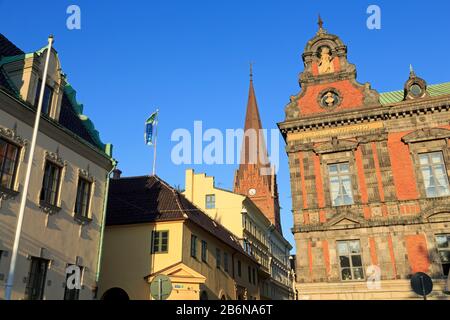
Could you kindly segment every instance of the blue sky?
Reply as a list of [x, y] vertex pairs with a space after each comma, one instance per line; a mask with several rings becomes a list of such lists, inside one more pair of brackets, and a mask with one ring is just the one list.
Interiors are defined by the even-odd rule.
[[[317, 29], [317, 13], [321, 14], [328, 32], [339, 35], [348, 47], [348, 58], [357, 68], [359, 82], [369, 82], [380, 92], [402, 89], [408, 75], [409, 63], [413, 64], [416, 72], [430, 84], [450, 81], [450, 66], [448, 54], [450, 47], [447, 17], [450, 7], [448, 1], [329, 1], [223, 1], [113, 1], [0, 1], [0, 31], [24, 51], [34, 51], [45, 45], [49, 34], [55, 34], [55, 46], [62, 61], [63, 70], [68, 76], [68, 80], [77, 91], [79, 102], [84, 103], [85, 113], [94, 121], [103, 141], [114, 143], [114, 154], [125, 176], [150, 174], [152, 164], [152, 151], [143, 142], [143, 122], [157, 106], [161, 109], [158, 139], [157, 174], [173, 185], [184, 185], [184, 170], [189, 167], [216, 177], [216, 185], [223, 188], [232, 188], [235, 165], [215, 165], [175, 166], [169, 157], [175, 143], [170, 141], [172, 130], [179, 128], [193, 129], [194, 120], [202, 120], [204, 129], [215, 128], [222, 130], [243, 127], [248, 90], [249, 61], [254, 61], [254, 84], [263, 124], [268, 130], [284, 119], [284, 108], [292, 94], [299, 93], [298, 74], [303, 68], [301, 54], [307, 41], [312, 38]], [[293, 244], [290, 188], [287, 159], [283, 149], [284, 143], [280, 137], [280, 167], [278, 178], [284, 234]], [[66, 9], [72, 3], [81, 7], [81, 30], [67, 30], [66, 25]], [[381, 30], [369, 30], [366, 26], [367, 8], [371, 3], [381, 7]]]

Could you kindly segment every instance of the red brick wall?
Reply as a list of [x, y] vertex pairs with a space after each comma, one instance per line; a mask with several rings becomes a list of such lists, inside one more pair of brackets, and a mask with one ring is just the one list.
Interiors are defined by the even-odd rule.
[[367, 187], [364, 175], [364, 171], [362, 159], [362, 154], [361, 147], [358, 147], [356, 151], [355, 152], [355, 156], [357, 172], [358, 179], [359, 185], [359, 189], [361, 196], [361, 200], [363, 204], [367, 204], [368, 202], [368, 194]]
[[406, 246], [408, 257], [409, 264], [411, 268], [411, 273], [421, 272], [425, 272], [425, 273], [429, 271], [430, 263], [429, 259], [427, 246], [426, 239], [424, 235], [420, 234], [421, 235], [411, 235], [405, 237]]
[[370, 254], [371, 258], [371, 263], [374, 265], [378, 265], [378, 259], [376, 251], [376, 245], [375, 240], [373, 237], [369, 237]]
[[332, 87], [338, 90], [341, 94], [342, 101], [336, 110], [359, 108], [363, 106], [363, 90], [356, 88], [348, 79], [331, 83], [319, 84], [312, 86], [306, 87], [306, 90], [304, 94], [298, 101], [301, 116], [302, 115], [308, 115], [329, 112], [329, 111], [321, 107], [318, 102], [318, 97], [322, 90]]
[[374, 161], [377, 180], [378, 189], [380, 197], [380, 200], [384, 202], [385, 200], [381, 174], [379, 161], [378, 159], [378, 155], [375, 142], [372, 142], [371, 144]]
[[319, 155], [314, 154], [314, 170], [316, 186], [317, 200], [319, 208], [324, 208], [325, 206], [325, 201], [324, 194], [323, 185], [320, 167], [320, 159]]
[[410, 132], [400, 132], [396, 133], [388, 133], [388, 146], [392, 170], [393, 178], [398, 200], [410, 200], [419, 198], [419, 193], [417, 188], [413, 164], [408, 146], [401, 141], [401, 138]]
[[388, 244], [391, 261], [393, 274], [393, 279], [396, 279], [397, 277], [397, 270], [395, 258], [393, 246], [392, 238], [389, 234], [388, 239]]
[[323, 240], [322, 243], [323, 254], [325, 263], [326, 271], [327, 271], [327, 275], [330, 275], [331, 268], [330, 259], [328, 242], [327, 240]]

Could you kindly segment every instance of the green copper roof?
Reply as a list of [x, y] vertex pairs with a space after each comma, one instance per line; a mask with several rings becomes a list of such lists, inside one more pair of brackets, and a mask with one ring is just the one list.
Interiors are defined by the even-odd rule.
[[[400, 90], [396, 91], [381, 93], [380, 96], [380, 101], [382, 105], [386, 105], [401, 102], [403, 99], [404, 95], [404, 91], [403, 90]], [[450, 82], [446, 82], [446, 83], [437, 84], [433, 85], [429, 85], [427, 88], [427, 92], [429, 93], [431, 97], [450, 94]]]

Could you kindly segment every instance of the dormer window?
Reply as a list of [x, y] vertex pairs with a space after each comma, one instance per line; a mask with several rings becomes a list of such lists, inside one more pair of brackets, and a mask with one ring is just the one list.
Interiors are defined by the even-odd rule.
[[[53, 94], [53, 88], [46, 84], [45, 87], [41, 113], [46, 115], [49, 116], [51, 111], [51, 107]], [[37, 108], [39, 100], [42, 83], [41, 79], [38, 80], [38, 85], [36, 91], [36, 96], [34, 105]]]

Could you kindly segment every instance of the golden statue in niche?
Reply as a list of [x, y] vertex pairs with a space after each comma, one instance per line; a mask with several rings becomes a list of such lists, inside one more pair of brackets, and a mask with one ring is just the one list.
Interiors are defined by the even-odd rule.
[[330, 54], [330, 49], [327, 47], [321, 47], [320, 50], [320, 60], [318, 66], [318, 68], [319, 74], [323, 74], [335, 72], [334, 71], [333, 59]]

